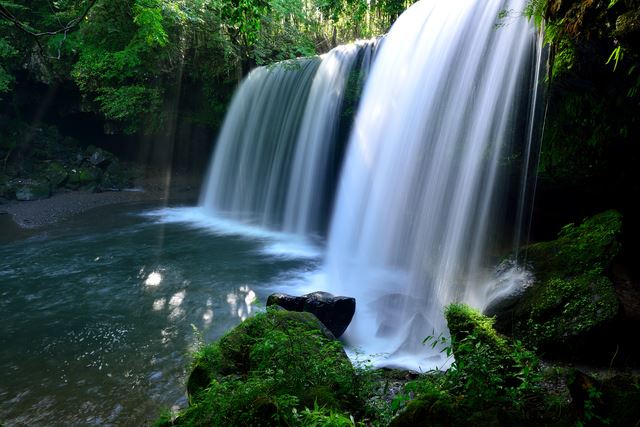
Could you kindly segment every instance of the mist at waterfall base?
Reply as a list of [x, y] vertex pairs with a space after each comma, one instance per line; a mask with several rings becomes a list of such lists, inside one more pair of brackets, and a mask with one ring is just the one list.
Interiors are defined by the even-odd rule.
[[524, 11], [527, 0], [461, 0], [450, 2], [422, 0], [403, 13], [382, 42], [370, 41], [339, 47], [319, 58], [304, 59], [253, 71], [238, 89], [223, 125], [198, 208], [170, 210], [163, 215], [195, 224], [252, 235], [269, 234], [273, 240], [272, 253], [284, 257], [318, 257], [323, 266], [297, 282], [279, 283], [280, 290], [297, 294], [318, 289], [357, 298], [357, 312], [344, 337], [349, 348], [374, 356], [376, 364], [423, 370], [446, 367], [449, 362], [439, 348], [423, 345], [426, 336], [448, 335], [443, 309], [447, 304], [461, 301], [482, 309], [494, 295], [508, 293], [513, 285], [528, 279], [516, 266], [501, 269], [499, 278], [492, 267], [516, 245], [527, 218], [527, 191], [532, 175], [528, 167], [536, 161], [531, 146], [536, 137], [535, 121], [541, 45], [531, 24], [516, 11]]

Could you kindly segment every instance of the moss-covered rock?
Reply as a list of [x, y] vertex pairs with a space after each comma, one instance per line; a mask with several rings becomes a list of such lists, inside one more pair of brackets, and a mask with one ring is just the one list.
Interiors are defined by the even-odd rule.
[[106, 190], [118, 191], [127, 188], [132, 187], [134, 179], [132, 173], [123, 167], [117, 160], [112, 158], [109, 163], [102, 177], [101, 184], [101, 189]]
[[493, 327], [494, 319], [483, 315], [478, 311], [463, 304], [451, 304], [444, 310], [451, 336], [451, 350], [455, 358], [454, 367], [457, 372], [466, 383], [465, 387], [470, 386], [475, 388], [474, 395], [467, 397], [482, 400], [498, 396], [509, 388], [526, 388], [528, 382], [533, 381], [527, 376], [538, 368], [538, 360], [535, 355], [527, 350], [518, 343], [512, 342], [498, 333]]
[[51, 196], [51, 187], [48, 181], [40, 179], [15, 179], [8, 181], [6, 185], [5, 195], [20, 201], [30, 201], [42, 199], [45, 199]]
[[584, 344], [589, 334], [598, 332], [612, 323], [618, 313], [619, 305], [612, 283], [609, 279], [595, 272], [588, 272], [570, 280], [553, 278], [539, 284], [534, 289], [517, 309], [515, 313], [517, 320], [514, 324], [514, 334], [532, 345], [536, 346], [549, 353], [558, 354]]
[[102, 171], [98, 168], [90, 166], [82, 166], [70, 169], [69, 171], [69, 176], [67, 182], [67, 187], [75, 190], [79, 189], [90, 190], [92, 191], [98, 188], [98, 185], [102, 175]]
[[65, 167], [59, 162], [55, 161], [52, 161], [47, 164], [44, 174], [51, 184], [53, 188], [63, 185], [69, 175]]
[[606, 273], [620, 248], [617, 238], [621, 232], [622, 220], [621, 214], [614, 210], [610, 210], [584, 220], [580, 225], [570, 224], [564, 226], [558, 235], [558, 239], [553, 241], [530, 244], [526, 249], [527, 260], [534, 268], [537, 281], [543, 281], [553, 277], [559, 277], [565, 279], [574, 277], [588, 271], [595, 270]]
[[450, 399], [448, 395], [436, 396], [431, 396], [423, 396], [411, 401], [403, 411], [391, 421], [390, 426], [391, 427], [435, 426], [434, 427], [455, 425], [454, 423], [457, 410], [455, 402]]
[[492, 326], [493, 320], [464, 305], [454, 304], [447, 307], [446, 316], [451, 336], [449, 350], [456, 359], [446, 372], [428, 373], [406, 387], [410, 401], [392, 421], [390, 426], [435, 426], [480, 425], [510, 426], [521, 425], [571, 425], [570, 421], [559, 419], [547, 401], [548, 393], [544, 390], [537, 357], [517, 342], [510, 340], [496, 332]]
[[480, 343], [489, 347], [496, 353], [504, 353], [507, 349], [507, 340], [503, 337], [499, 335], [493, 327], [494, 319], [483, 315], [476, 310], [463, 304], [452, 304], [446, 307], [445, 313], [452, 340], [452, 348], [455, 355], [458, 346], [466, 340], [471, 335]]
[[114, 158], [113, 154], [107, 151], [97, 147], [91, 145], [86, 148], [84, 155], [85, 160], [94, 166], [106, 167]]
[[529, 346], [538, 348], [549, 355], [565, 357], [588, 356], [592, 352], [583, 352], [596, 335], [603, 333], [611, 326], [619, 312], [619, 303], [612, 282], [606, 275], [609, 271], [613, 260], [620, 248], [617, 238], [621, 230], [621, 215], [615, 211], [608, 211], [587, 219], [579, 225], [570, 224], [562, 228], [557, 240], [532, 244], [526, 248], [527, 259], [535, 274], [535, 282], [509, 310], [496, 313], [499, 321], [495, 324], [501, 332], [512, 334]]
[[217, 342], [204, 347], [196, 355], [187, 386], [189, 393], [190, 406], [175, 419], [175, 425], [277, 425], [294, 423], [305, 408], [332, 408], [338, 411], [355, 412], [364, 404], [357, 394], [357, 376], [340, 343], [327, 334], [322, 324], [310, 313], [269, 309], [265, 312], [248, 319], [225, 335]]

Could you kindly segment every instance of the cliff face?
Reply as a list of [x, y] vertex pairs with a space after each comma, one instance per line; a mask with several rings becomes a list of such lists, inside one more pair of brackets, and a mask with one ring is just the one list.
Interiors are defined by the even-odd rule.
[[549, 86], [546, 120], [541, 155], [539, 181], [532, 232], [532, 240], [550, 239], [563, 224], [580, 220], [608, 208], [616, 208], [623, 213], [623, 258], [630, 260], [639, 254], [633, 243], [640, 239], [640, 213], [633, 202], [640, 194], [638, 164], [640, 157], [640, 77], [640, 3], [636, 0], [533, 0], [529, 12], [545, 24], [545, 37], [550, 49]]

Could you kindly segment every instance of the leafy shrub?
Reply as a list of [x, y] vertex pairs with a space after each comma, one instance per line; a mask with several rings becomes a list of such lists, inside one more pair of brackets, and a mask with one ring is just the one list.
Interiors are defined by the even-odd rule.
[[498, 424], [500, 419], [509, 418], [515, 422], [528, 422], [531, 418], [540, 416], [539, 408], [544, 400], [541, 387], [541, 377], [538, 358], [518, 341], [510, 341], [496, 333], [492, 326], [493, 320], [462, 304], [452, 304], [446, 308], [446, 316], [451, 335], [449, 340], [439, 337], [428, 337], [427, 343], [446, 341], [445, 353], [456, 357], [450, 368], [444, 372], [429, 373], [406, 386], [406, 394], [398, 399], [409, 402], [399, 416], [392, 421], [391, 426], [428, 425], [461, 425], [465, 424], [492, 425]]

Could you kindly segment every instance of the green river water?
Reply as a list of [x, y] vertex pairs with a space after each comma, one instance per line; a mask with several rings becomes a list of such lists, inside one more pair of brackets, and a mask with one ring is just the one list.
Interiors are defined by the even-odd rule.
[[210, 221], [195, 208], [156, 210], [152, 207], [128, 205], [98, 209], [25, 237], [15, 236], [0, 243], [0, 423], [7, 425], [144, 425], [153, 421], [162, 409], [186, 405], [185, 386], [190, 351], [198, 345], [199, 335], [209, 342], [260, 308], [270, 292], [283, 290], [317, 268], [320, 261], [315, 251], [291, 251], [290, 241], [285, 237], [252, 231]]

